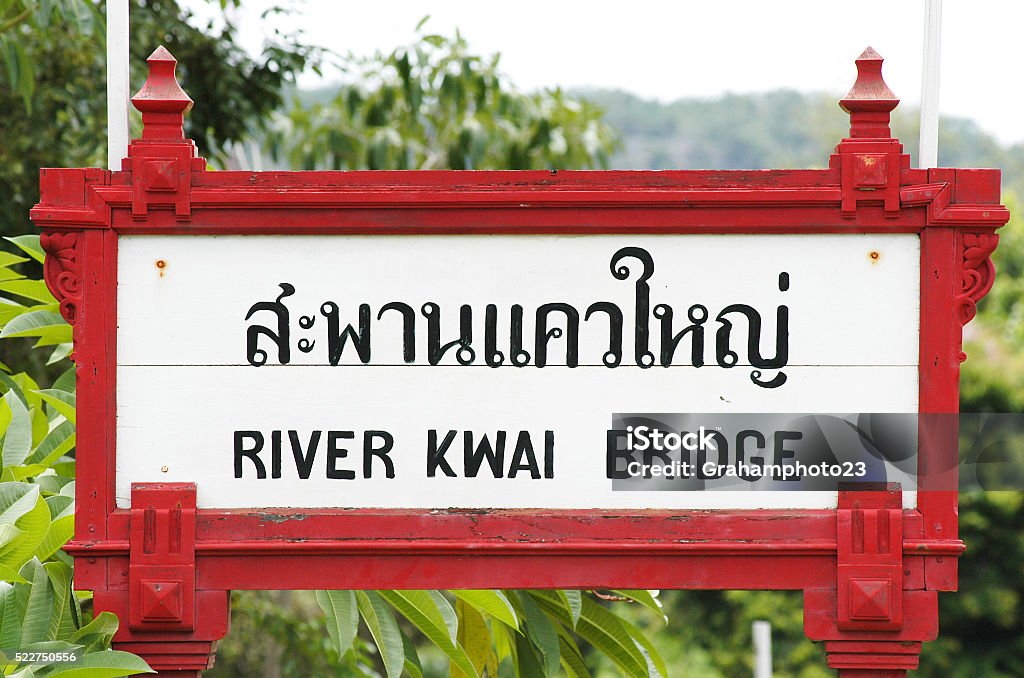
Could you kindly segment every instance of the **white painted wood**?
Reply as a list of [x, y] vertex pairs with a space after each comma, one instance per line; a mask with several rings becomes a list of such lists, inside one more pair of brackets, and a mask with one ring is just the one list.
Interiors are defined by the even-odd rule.
[[[200, 507], [316, 506], [427, 507], [676, 508], [835, 507], [835, 493], [795, 492], [626, 492], [614, 490], [605, 473], [606, 434], [615, 413], [819, 412], [917, 412], [917, 370], [913, 366], [792, 368], [784, 393], [753, 387], [743, 371], [675, 367], [668, 369], [501, 369], [450, 367], [307, 367], [258, 369], [247, 367], [121, 367], [118, 374], [117, 491], [119, 505], [127, 505], [131, 482], [197, 481]], [[313, 430], [386, 430], [394, 436], [395, 479], [327, 480], [322, 446], [309, 479], [299, 480], [285, 436], [282, 479], [257, 479], [247, 463], [241, 479], [234, 479], [233, 433], [237, 430], [260, 430], [268, 440], [273, 429], [301, 431], [303, 439]], [[429, 429], [486, 432], [531, 430], [539, 441], [545, 429], [555, 431], [555, 478], [551, 480], [426, 477], [426, 442]], [[448, 456], [460, 476], [462, 447], [456, 446]], [[361, 456], [344, 465], [360, 472]]]
[[922, 71], [922, 87], [920, 117], [919, 168], [933, 168], [938, 166], [939, 89], [940, 85], [942, 5], [942, 0], [924, 0], [924, 51]]
[[[580, 310], [580, 363], [599, 364], [608, 342], [608, 325], [604, 313], [584, 322], [584, 311], [593, 301], [613, 301], [625, 313], [623, 364], [633, 363], [634, 287], [640, 267], [635, 259], [623, 260], [632, 273], [626, 281], [615, 280], [608, 269], [613, 253], [625, 246], [644, 247], [652, 254], [651, 306], [664, 302], [675, 308], [676, 328], [686, 327], [686, 309], [697, 302], [709, 308], [704, 369], [714, 369], [716, 314], [729, 304], [748, 303], [763, 316], [762, 353], [774, 356], [775, 312], [780, 303], [790, 307], [790, 365], [916, 365], [918, 360], [919, 238], [915, 235], [642, 236], [395, 236], [389, 237], [299, 236], [133, 236], [119, 238], [119, 303], [118, 360], [121, 365], [246, 365], [246, 313], [255, 302], [275, 300], [281, 281], [294, 285], [295, 295], [285, 300], [294, 326], [301, 314], [317, 318], [309, 332], [293, 327], [291, 364], [327, 364], [326, 320], [319, 312], [322, 302], [333, 301], [340, 307], [344, 325], [356, 321], [359, 303], [372, 307], [373, 364], [402, 364], [401, 323], [398, 312], [388, 312], [378, 322], [377, 313], [389, 301], [404, 301], [417, 311], [417, 363], [426, 363], [426, 335], [421, 306], [430, 300], [440, 305], [444, 342], [458, 337], [460, 304], [470, 304], [474, 311], [474, 345], [482, 353], [484, 309], [489, 302], [498, 306], [500, 344], [508, 345], [509, 308], [515, 303], [524, 307], [525, 336], [533, 338], [535, 309], [544, 303], [566, 301]], [[551, 341], [550, 362], [564, 361], [564, 339]], [[317, 341], [313, 353], [302, 354], [294, 344], [302, 337]], [[782, 270], [790, 273], [790, 291], [780, 293], [777, 278]], [[733, 342], [742, 342], [746, 323], [737, 321]], [[269, 312], [259, 312], [252, 323], [269, 323], [273, 318]], [[659, 322], [651, 318], [652, 345], [657, 346]], [[343, 363], [359, 362], [350, 348], [344, 352]], [[444, 363], [456, 363], [451, 350]]]
[[[315, 236], [293, 237], [130, 236], [119, 240], [117, 419], [117, 505], [128, 506], [131, 482], [196, 481], [200, 507], [573, 508], [834, 508], [835, 492], [623, 491], [606, 477], [606, 435], [615, 413], [912, 412], [918, 411], [919, 239], [913, 235], [770, 236]], [[402, 364], [399, 317], [375, 319], [383, 303], [402, 300], [415, 308], [434, 300], [441, 308], [444, 342], [457, 337], [460, 304], [474, 308], [474, 345], [483, 353], [483, 309], [492, 302], [505, 318], [498, 334], [507, 351], [509, 306], [522, 304], [527, 337], [533, 337], [533, 311], [543, 303], [566, 300], [582, 311], [601, 300], [617, 303], [625, 315], [623, 364], [613, 370], [598, 364], [608, 341], [607, 320], [581, 321], [580, 368], [549, 364], [546, 368], [427, 363], [424, 318], [417, 314], [417, 363]], [[297, 351], [300, 336], [326, 343], [321, 316], [308, 334], [293, 333], [292, 364], [252, 367], [245, 358], [246, 312], [254, 302], [274, 300], [280, 281], [294, 284], [296, 294], [286, 299], [294, 324], [302, 314], [315, 316], [324, 300], [336, 300], [347, 324], [361, 302], [372, 307], [373, 364], [326, 365], [325, 353]], [[683, 319], [690, 304], [703, 303], [710, 311], [704, 367], [688, 366], [688, 345], [672, 368], [639, 369], [632, 359], [635, 280], [640, 264], [629, 258], [630, 278], [618, 281], [608, 269], [613, 253], [625, 246], [646, 248], [654, 259], [650, 304], [669, 303]], [[432, 431], [510, 432], [509, 448], [520, 430], [530, 431], [540, 457], [545, 430], [554, 431], [554, 479], [426, 476], [427, 434]], [[765, 317], [762, 347], [773, 355], [776, 307], [789, 306], [790, 357], [783, 386], [767, 389], [752, 383], [750, 366], [719, 367], [713, 353], [717, 311], [732, 303], [748, 303]], [[394, 437], [394, 477], [362, 477], [361, 439], [350, 441], [351, 455], [338, 466], [358, 473], [355, 480], [328, 479], [323, 439], [309, 479], [299, 479], [286, 433], [294, 429], [305, 440], [313, 430], [364, 431], [385, 430]], [[242, 478], [234, 478], [234, 431], [262, 431], [269, 449], [272, 430], [283, 430], [282, 478], [256, 479], [254, 465], [244, 458]], [[461, 476], [461, 437], [446, 456]], [[790, 273], [789, 291], [778, 290], [779, 271]], [[556, 363], [563, 340], [551, 340], [551, 361]], [[658, 320], [651, 319], [652, 348], [658, 348]], [[904, 504], [914, 507], [917, 494], [907, 491]]]
[[121, 160], [127, 156], [129, 140], [129, 119], [129, 0], [107, 0], [107, 11], [106, 41], [107, 47], [107, 101], [108, 169], [121, 170]]

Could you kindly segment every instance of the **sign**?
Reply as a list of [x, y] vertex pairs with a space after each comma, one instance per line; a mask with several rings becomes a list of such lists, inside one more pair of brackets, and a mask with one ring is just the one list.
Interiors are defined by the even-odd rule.
[[[118, 506], [128, 509], [132, 482], [197, 481], [199, 508], [291, 507], [460, 508], [661, 508], [836, 507], [836, 492], [622, 492], [609, 478], [608, 432], [615, 412], [741, 413], [917, 412], [919, 237], [913, 234], [370, 236], [124, 236], [119, 240], [117, 482]], [[737, 461], [723, 446], [721, 463]]]
[[161, 47], [150, 59], [150, 79], [133, 100], [145, 127], [119, 170], [43, 170], [40, 203], [31, 211], [46, 252], [45, 278], [74, 330], [78, 410], [75, 556], [77, 585], [95, 590], [95, 609], [116, 611], [123, 621], [114, 644], [142, 655], [158, 670], [198, 672], [209, 664], [214, 642], [226, 633], [230, 589], [305, 588], [726, 588], [803, 590], [808, 637], [824, 642], [833, 669], [897, 673], [916, 666], [921, 644], [937, 634], [937, 592], [957, 588], [957, 411], [963, 328], [994, 281], [995, 230], [1007, 221], [996, 170], [914, 169], [887, 124], [897, 102], [881, 78], [881, 59], [869, 49], [858, 61], [858, 80], [841, 105], [850, 115], [851, 129], [821, 170], [622, 172], [209, 172], [181, 128], [190, 101], [174, 80], [174, 59]]

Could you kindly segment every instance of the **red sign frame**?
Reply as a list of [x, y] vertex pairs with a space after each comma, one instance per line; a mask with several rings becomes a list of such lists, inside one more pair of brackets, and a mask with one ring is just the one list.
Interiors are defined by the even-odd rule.
[[161, 47], [149, 60], [151, 77], [132, 102], [143, 113], [144, 135], [132, 143], [121, 171], [49, 168], [41, 172], [41, 199], [31, 217], [43, 231], [46, 279], [74, 333], [78, 391], [78, 488], [75, 539], [65, 547], [76, 559], [76, 586], [95, 591], [96, 608], [116, 611], [123, 622], [114, 644], [143, 655], [156, 670], [195, 676], [211, 662], [212, 643], [227, 631], [230, 589], [387, 588], [593, 588], [793, 589], [805, 591], [805, 627], [811, 639], [825, 641], [830, 665], [849, 675], [897, 676], [916, 666], [921, 644], [937, 635], [937, 592], [957, 588], [957, 556], [965, 549], [957, 534], [956, 431], [921, 439], [919, 507], [903, 510], [898, 487], [841, 493], [838, 510], [654, 511], [196, 510], [194, 484], [135, 485], [130, 509], [117, 509], [114, 501], [117, 236], [128, 234], [246, 234], [915, 233], [921, 237], [920, 413], [957, 413], [963, 328], [993, 281], [992, 252], [1009, 212], [999, 204], [999, 170], [914, 169], [889, 129], [889, 114], [898, 102], [881, 79], [881, 58], [869, 50], [858, 61], [858, 81], [841, 104], [851, 117], [851, 129], [822, 170], [616, 172], [612, 171], [209, 172], [181, 127], [191, 102], [174, 79], [175, 60]]

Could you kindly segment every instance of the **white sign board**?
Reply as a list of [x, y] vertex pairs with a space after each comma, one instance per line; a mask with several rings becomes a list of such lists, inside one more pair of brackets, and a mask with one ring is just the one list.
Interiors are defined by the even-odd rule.
[[196, 481], [200, 508], [292, 507], [415, 508], [829, 508], [836, 504], [835, 491], [621, 491], [608, 476], [609, 432], [618, 413], [917, 413], [920, 239], [914, 234], [854, 235], [124, 236], [119, 238], [117, 368], [117, 505], [128, 506], [131, 482]]

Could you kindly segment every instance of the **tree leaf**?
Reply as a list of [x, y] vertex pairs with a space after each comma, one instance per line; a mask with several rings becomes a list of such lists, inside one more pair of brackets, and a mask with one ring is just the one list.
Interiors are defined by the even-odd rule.
[[33, 464], [39, 464], [49, 468], [65, 454], [74, 448], [76, 440], [75, 425], [68, 421], [61, 421], [58, 425], [52, 428], [25, 462]]
[[64, 391], [68, 393], [75, 393], [76, 389], [76, 369], [73, 365], [67, 369], [56, 379], [51, 387], [52, 389]]
[[21, 235], [23, 236], [5, 237], [4, 239], [10, 242], [26, 253], [35, 260], [40, 263], [44, 263], [45, 253], [40, 244], [40, 237], [37, 235]]
[[12, 525], [21, 532], [12, 540], [0, 546], [0, 564], [8, 568], [21, 570], [30, 559], [44, 539], [50, 524], [50, 516], [48, 508], [37, 486], [17, 482], [12, 483], [0, 483], [0, 525]]
[[[15, 648], [21, 644], [21, 636], [22, 622], [25, 612], [25, 607], [27, 603], [26, 586], [22, 585], [17, 586], [6, 582], [0, 582], [0, 648]], [[19, 572], [19, 577], [24, 582], [28, 581]]]
[[39, 488], [21, 483], [0, 483], [0, 525], [5, 524], [16, 525], [23, 515], [30, 511], [39, 499]]
[[108, 650], [83, 655], [79, 660], [73, 663], [56, 663], [52, 665], [54, 672], [46, 674], [46, 678], [119, 678], [144, 673], [155, 673], [141, 657], [125, 652]]
[[522, 607], [525, 618], [525, 629], [528, 637], [540, 652], [545, 675], [552, 676], [556, 674], [560, 663], [560, 653], [557, 632], [555, 626], [550, 619], [538, 606], [528, 593], [519, 592], [518, 597]]
[[39, 302], [46, 303], [56, 303], [56, 300], [50, 292], [43, 280], [25, 279], [20, 280], [9, 280], [0, 282], [0, 291], [9, 292], [19, 296]]
[[358, 630], [359, 612], [355, 594], [351, 591], [316, 591], [316, 601], [325, 614], [329, 635], [338, 653], [339, 657], [343, 657], [351, 647]]
[[517, 674], [518, 678], [547, 678], [543, 666], [535, 648], [531, 643], [528, 638], [517, 633], [515, 637], [516, 649], [515, 653]]
[[513, 650], [515, 642], [514, 637], [521, 632], [514, 630], [502, 624], [493, 624], [490, 630], [497, 659], [499, 663], [505, 659], [513, 656]]
[[34, 391], [54, 409], [66, 418], [73, 424], [76, 423], [76, 399], [75, 394], [66, 392], [58, 389], [45, 389]]
[[[611, 659], [628, 676], [639, 678], [648, 678], [647, 661], [643, 653], [616, 616], [588, 598], [584, 596], [581, 616], [576, 631], [581, 637]], [[536, 590], [528, 592], [545, 612], [569, 625], [569, 612], [563, 607], [557, 594], [546, 590]]]
[[472, 606], [479, 611], [490, 616], [515, 629], [519, 629], [519, 622], [515, 610], [503, 592], [495, 590], [451, 590], [450, 593]]
[[105, 611], [100, 613], [91, 621], [74, 632], [69, 638], [69, 642], [81, 644], [87, 652], [99, 651], [108, 647], [119, 626], [118, 618], [112, 613]]
[[31, 452], [32, 438], [32, 422], [30, 413], [25, 404], [17, 397], [16, 392], [12, 389], [2, 396], [11, 413], [11, 419], [4, 433], [2, 452], [2, 460], [4, 467], [22, 464]]
[[14, 318], [28, 311], [27, 307], [5, 299], [0, 299], [0, 328], [2, 328]]
[[424, 591], [379, 591], [380, 595], [406, 618], [449, 658], [453, 665], [467, 675], [476, 678], [477, 674], [469, 657], [460, 645], [450, 637], [444, 618], [436, 602]]
[[[456, 599], [455, 609], [460, 621], [458, 633], [458, 643], [463, 647], [471, 661], [477, 675], [492, 677], [498, 677], [498, 660], [494, 649], [490, 632], [484, 618], [478, 610], [461, 599]], [[451, 674], [453, 678], [467, 678], [466, 674], [457, 667], [452, 667]]]
[[47, 629], [46, 640], [60, 640], [62, 630], [69, 628], [69, 619], [71, 612], [69, 601], [71, 593], [71, 567], [61, 562], [54, 561], [45, 563], [43, 566], [49, 578], [53, 596], [50, 611], [49, 623]]
[[569, 678], [591, 678], [590, 673], [586, 666], [581, 653], [575, 641], [563, 627], [558, 626], [558, 634], [561, 662]]
[[74, 498], [70, 497], [57, 495], [45, 499], [52, 517], [50, 525], [43, 540], [37, 549], [35, 555], [42, 561], [46, 561], [72, 537], [74, 532]]
[[52, 346], [59, 346], [63, 344], [71, 342], [73, 338], [73, 332], [69, 324], [66, 326], [56, 326], [44, 328], [32, 336], [37, 336], [37, 340], [32, 348], [38, 348]]
[[404, 668], [411, 678], [423, 678], [423, 672], [416, 647], [405, 632], [400, 628], [405, 656]]
[[47, 467], [37, 464], [28, 464], [30, 465], [12, 466], [5, 467], [0, 474], [0, 482], [20, 482], [32, 477], [38, 476], [47, 470]]
[[649, 672], [657, 671], [657, 674], [665, 678], [669, 676], [668, 668], [663, 657], [650, 640], [642, 631], [629, 621], [621, 617], [617, 618], [632, 638], [641, 648], [645, 656], [649, 661]]
[[53, 639], [47, 635], [51, 618], [51, 613], [54, 601], [54, 594], [47, 571], [43, 565], [36, 559], [32, 559], [25, 564], [19, 573], [29, 581], [30, 588], [28, 600], [22, 623], [20, 645], [28, 644]]
[[6, 324], [0, 334], [0, 338], [4, 338], [30, 336], [45, 337], [53, 339], [64, 337], [63, 342], [70, 342], [72, 338], [71, 328], [58, 313], [48, 310], [35, 310], [19, 315]]
[[0, 250], [0, 267], [7, 267], [28, 261], [29, 260], [25, 258], [12, 253]]
[[572, 628], [575, 629], [582, 611], [582, 593], [578, 590], [558, 590], [557, 593], [568, 611], [570, 612], [571, 624]]
[[384, 599], [375, 591], [356, 591], [358, 608], [376, 644], [383, 661], [388, 678], [399, 678], [404, 667], [405, 657], [404, 648], [398, 626], [393, 614]]
[[21, 583], [27, 583], [27, 581], [16, 571], [4, 565], [0, 565], [0, 582]]
[[[20, 399], [27, 409], [29, 406], [29, 401], [23, 392], [22, 387], [14, 378], [5, 373], [0, 372], [0, 382], [7, 386]], [[3, 431], [9, 423], [10, 419], [10, 412], [9, 408], [3, 411], [7, 413], [7, 417], [0, 417], [0, 431]]]
[[40, 387], [26, 372], [21, 372], [11, 377], [12, 381], [17, 385], [20, 391], [24, 396], [26, 405], [29, 409], [42, 406], [42, 401], [40, 397], [32, 392]]
[[73, 349], [73, 344], [69, 342], [64, 342], [56, 345], [46, 363], [47, 366], [54, 364], [68, 357]]
[[32, 444], [33, 448], [42, 442], [50, 430], [49, 421], [41, 405], [33, 406], [30, 413], [32, 422]]
[[578, 634], [604, 653], [621, 669], [629, 675], [638, 678], [647, 678], [649, 674], [646, 659], [631, 636], [624, 627], [620, 619], [600, 605], [588, 598], [584, 598], [582, 614], [577, 629]]

